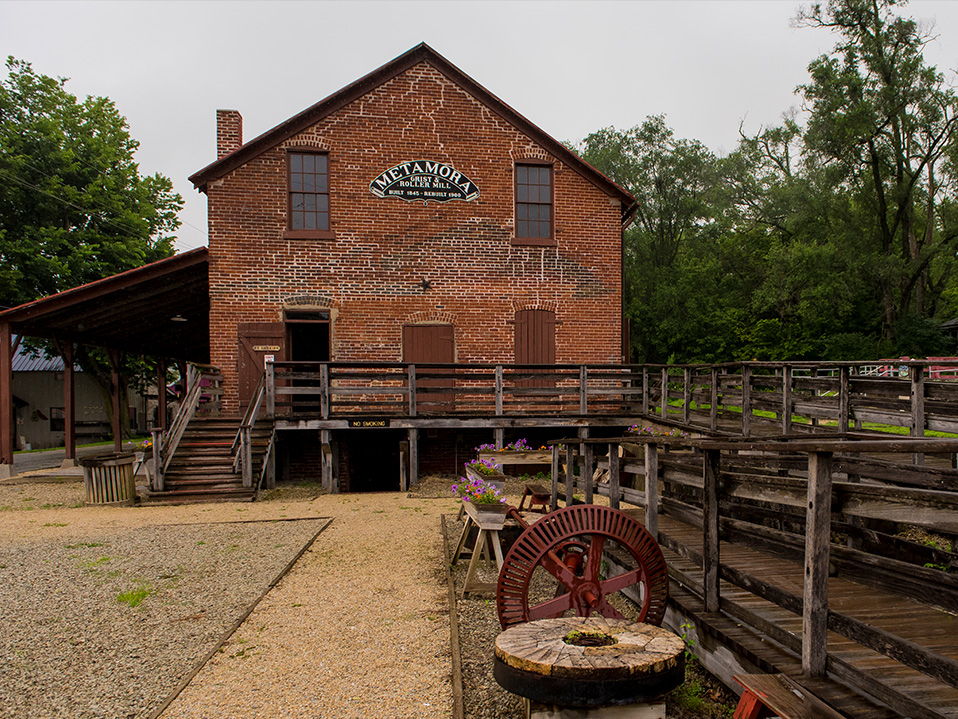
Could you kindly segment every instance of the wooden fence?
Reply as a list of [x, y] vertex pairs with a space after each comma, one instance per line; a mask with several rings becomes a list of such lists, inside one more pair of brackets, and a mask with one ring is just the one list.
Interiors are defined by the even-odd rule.
[[324, 363], [280, 362], [266, 364], [266, 407], [268, 416], [309, 416], [323, 419], [363, 415], [416, 417], [439, 416], [566, 415], [648, 415], [675, 422], [748, 437], [755, 434], [827, 431], [846, 432], [870, 423], [907, 429], [910, 436], [924, 436], [925, 429], [958, 434], [958, 383], [947, 370], [958, 369], [958, 361], [934, 359], [886, 365], [854, 363], [753, 363], [676, 366], [654, 365], [496, 365], [474, 364], [424, 365], [401, 363]]
[[[958, 611], [958, 555], [952, 542], [958, 534], [958, 470], [946, 466], [932, 467], [937, 458], [958, 452], [958, 440], [876, 439], [872, 436], [849, 434], [768, 438], [683, 438], [644, 436], [601, 440], [559, 439], [553, 447], [553, 507], [557, 506], [564, 465], [565, 500], [570, 505], [576, 492], [589, 504], [595, 492], [608, 496], [612, 507], [624, 502], [645, 508], [645, 524], [663, 546], [701, 569], [695, 576], [669, 565], [672, 578], [703, 599], [705, 612], [723, 612], [754, 628], [799, 656], [807, 677], [835, 676], [910, 717], [939, 717], [934, 702], [955, 701], [958, 684], [958, 638], [952, 634]], [[830, 606], [828, 588], [830, 574], [875, 588], [878, 606], [882, 594], [906, 598], [935, 609], [929, 622], [943, 634], [932, 646], [921, 646], [903, 632], [885, 630]], [[829, 653], [826, 632], [836, 633], [932, 679], [921, 697], [887, 686], [882, 677], [847, 658]], [[723, 543], [738, 544], [804, 563], [802, 592], [788, 591], [766, 577], [723, 563], [719, 549]], [[749, 603], [724, 598], [720, 579], [801, 617], [800, 637], [768, 620]], [[698, 542], [689, 542], [660, 530], [662, 515], [699, 529]], [[595, 468], [608, 473], [606, 482], [593, 482]], [[926, 462], [915, 467], [908, 460], [919, 453]], [[921, 614], [916, 607], [914, 616], [901, 618], [904, 625]], [[922, 541], [921, 537], [933, 537], [944, 542]]]

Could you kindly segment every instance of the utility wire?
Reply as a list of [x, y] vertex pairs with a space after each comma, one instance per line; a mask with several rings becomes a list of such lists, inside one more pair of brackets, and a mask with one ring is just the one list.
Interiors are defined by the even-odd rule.
[[[88, 216], [95, 216], [99, 212], [106, 212], [102, 209], [98, 210], [83, 207], [28, 182], [3, 169], [0, 169], [0, 175], [4, 176], [16, 183], [45, 195], [66, 205], [78, 210]], [[131, 225], [125, 225], [121, 221], [105, 217], [99, 217], [103, 222], [111, 225], [133, 236], [140, 237], [142, 233]], [[179, 239], [173, 237], [172, 244], [176, 245]], [[53, 179], [51, 176], [37, 169], [37, 171]], [[24, 163], [31, 167], [28, 163]]]

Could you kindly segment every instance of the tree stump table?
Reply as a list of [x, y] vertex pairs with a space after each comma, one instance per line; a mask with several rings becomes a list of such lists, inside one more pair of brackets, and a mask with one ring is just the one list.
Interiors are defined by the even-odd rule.
[[595, 616], [542, 619], [511, 627], [499, 635], [495, 644], [494, 677], [504, 689], [524, 697], [530, 702], [528, 715], [534, 719], [586, 718], [593, 719], [665, 719], [665, 694], [684, 682], [685, 647], [682, 639], [666, 629], [646, 624]]

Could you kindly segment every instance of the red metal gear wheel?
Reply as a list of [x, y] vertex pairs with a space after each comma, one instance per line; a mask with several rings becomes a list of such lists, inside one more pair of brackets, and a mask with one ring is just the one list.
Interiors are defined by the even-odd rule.
[[[622, 511], [598, 505], [576, 505], [563, 508], [544, 516], [526, 529], [508, 551], [499, 575], [496, 594], [498, 615], [502, 628], [542, 618], [561, 616], [571, 610], [578, 616], [587, 616], [595, 612], [611, 618], [625, 618], [605, 599], [612, 593], [637, 584], [641, 585], [642, 604], [638, 621], [660, 626], [664, 615], [668, 593], [668, 574], [665, 560], [659, 545], [643, 525]], [[609, 551], [628, 563], [623, 573], [613, 576], [603, 576], [603, 555]], [[532, 587], [534, 574], [554, 583], [554, 591]], [[585, 551], [566, 551], [571, 547], [583, 546]], [[538, 591], [538, 595], [530, 600], [530, 591]]]

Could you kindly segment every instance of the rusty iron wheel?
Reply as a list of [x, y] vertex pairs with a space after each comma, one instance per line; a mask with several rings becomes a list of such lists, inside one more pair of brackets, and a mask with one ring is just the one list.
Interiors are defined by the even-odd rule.
[[[641, 607], [638, 621], [660, 626], [664, 615], [668, 592], [668, 575], [664, 557], [658, 544], [642, 524], [619, 510], [595, 505], [575, 505], [552, 512], [528, 527], [513, 544], [506, 556], [498, 579], [496, 595], [499, 620], [503, 628], [538, 619], [562, 616], [570, 611], [577, 616], [589, 616], [594, 612], [610, 618], [625, 618], [607, 599], [610, 594], [640, 584]], [[530, 586], [536, 571], [549, 573], [556, 583], [552, 597], [543, 601], [530, 598]], [[626, 564], [625, 571], [614, 576], [604, 576], [603, 565], [610, 554]]]

